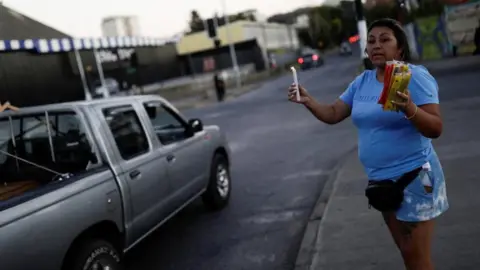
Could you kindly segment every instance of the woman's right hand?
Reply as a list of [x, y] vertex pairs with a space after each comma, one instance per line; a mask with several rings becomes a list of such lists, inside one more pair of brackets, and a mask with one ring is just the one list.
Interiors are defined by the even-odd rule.
[[300, 85], [298, 86], [300, 93], [300, 100], [297, 100], [296, 93], [297, 90], [295, 84], [293, 84], [289, 87], [288, 92], [288, 97], [289, 101], [297, 103], [304, 104], [308, 102], [312, 99], [310, 95], [308, 93], [305, 88], [304, 88]]

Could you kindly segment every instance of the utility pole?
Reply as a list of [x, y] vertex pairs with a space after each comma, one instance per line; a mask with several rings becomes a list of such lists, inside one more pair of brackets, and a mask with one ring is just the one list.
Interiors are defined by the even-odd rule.
[[92, 100], [92, 96], [87, 82], [85, 73], [82, 60], [79, 52], [77, 48], [75, 46], [74, 49], [74, 53], [79, 73], [82, 83], [84, 90], [85, 99], [88, 100]]
[[409, 8], [408, 1], [402, 0], [397, 0], [397, 6], [398, 12], [397, 16], [398, 16], [397, 20], [399, 21], [401, 25], [404, 25], [406, 21], [406, 18], [408, 15]]
[[266, 25], [264, 22], [260, 22], [260, 26], [262, 31], [263, 51], [262, 49], [264, 59], [265, 69], [269, 72], [271, 71], [270, 66], [270, 59], [268, 51], [268, 41], [267, 34]]
[[226, 4], [226, 0], [220, 0], [222, 5], [223, 15], [225, 19], [225, 29], [227, 38], [227, 42], [229, 45], [230, 54], [232, 61], [233, 68], [236, 76], [236, 87], [239, 88], [241, 87], [241, 82], [240, 71], [238, 66], [236, 54], [234, 45], [231, 39], [229, 28], [229, 20], [227, 12]]
[[102, 86], [104, 99], [110, 97], [110, 95], [109, 91], [106, 86], [104, 74], [103, 70], [102, 63], [98, 54], [98, 50], [95, 48], [93, 48], [93, 52], [99, 77]]
[[361, 59], [366, 70], [367, 69], [373, 69], [373, 66], [366, 53], [367, 32], [367, 28], [366, 21], [364, 15], [363, 9], [363, 5], [361, 0], [355, 0], [355, 6], [357, 18], [357, 25], [359, 37]]

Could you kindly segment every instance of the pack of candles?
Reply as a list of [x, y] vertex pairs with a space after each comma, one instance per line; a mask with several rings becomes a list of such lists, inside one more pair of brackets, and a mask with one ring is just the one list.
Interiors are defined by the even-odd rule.
[[399, 108], [391, 101], [402, 102], [404, 101], [397, 95], [397, 91], [405, 93], [411, 78], [411, 73], [407, 64], [403, 62], [393, 60], [395, 61], [388, 61], [386, 64], [384, 78], [384, 86], [378, 103], [382, 105], [383, 110], [390, 111], [399, 111]]

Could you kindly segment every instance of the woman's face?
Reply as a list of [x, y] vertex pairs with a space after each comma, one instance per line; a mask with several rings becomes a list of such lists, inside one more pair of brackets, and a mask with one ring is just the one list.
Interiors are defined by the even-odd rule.
[[390, 61], [394, 59], [400, 60], [402, 51], [398, 47], [397, 41], [392, 30], [387, 27], [375, 27], [368, 33], [366, 50], [370, 60], [376, 67], [381, 68], [385, 67], [386, 61]]

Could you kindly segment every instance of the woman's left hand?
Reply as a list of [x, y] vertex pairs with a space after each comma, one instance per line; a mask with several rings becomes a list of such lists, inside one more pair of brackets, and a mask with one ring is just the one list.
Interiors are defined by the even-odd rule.
[[406, 112], [408, 108], [413, 107], [414, 107], [414, 105], [410, 97], [410, 93], [408, 89], [403, 93], [397, 90], [397, 96], [403, 101], [393, 101], [392, 99], [392, 103], [396, 105], [401, 111]]

